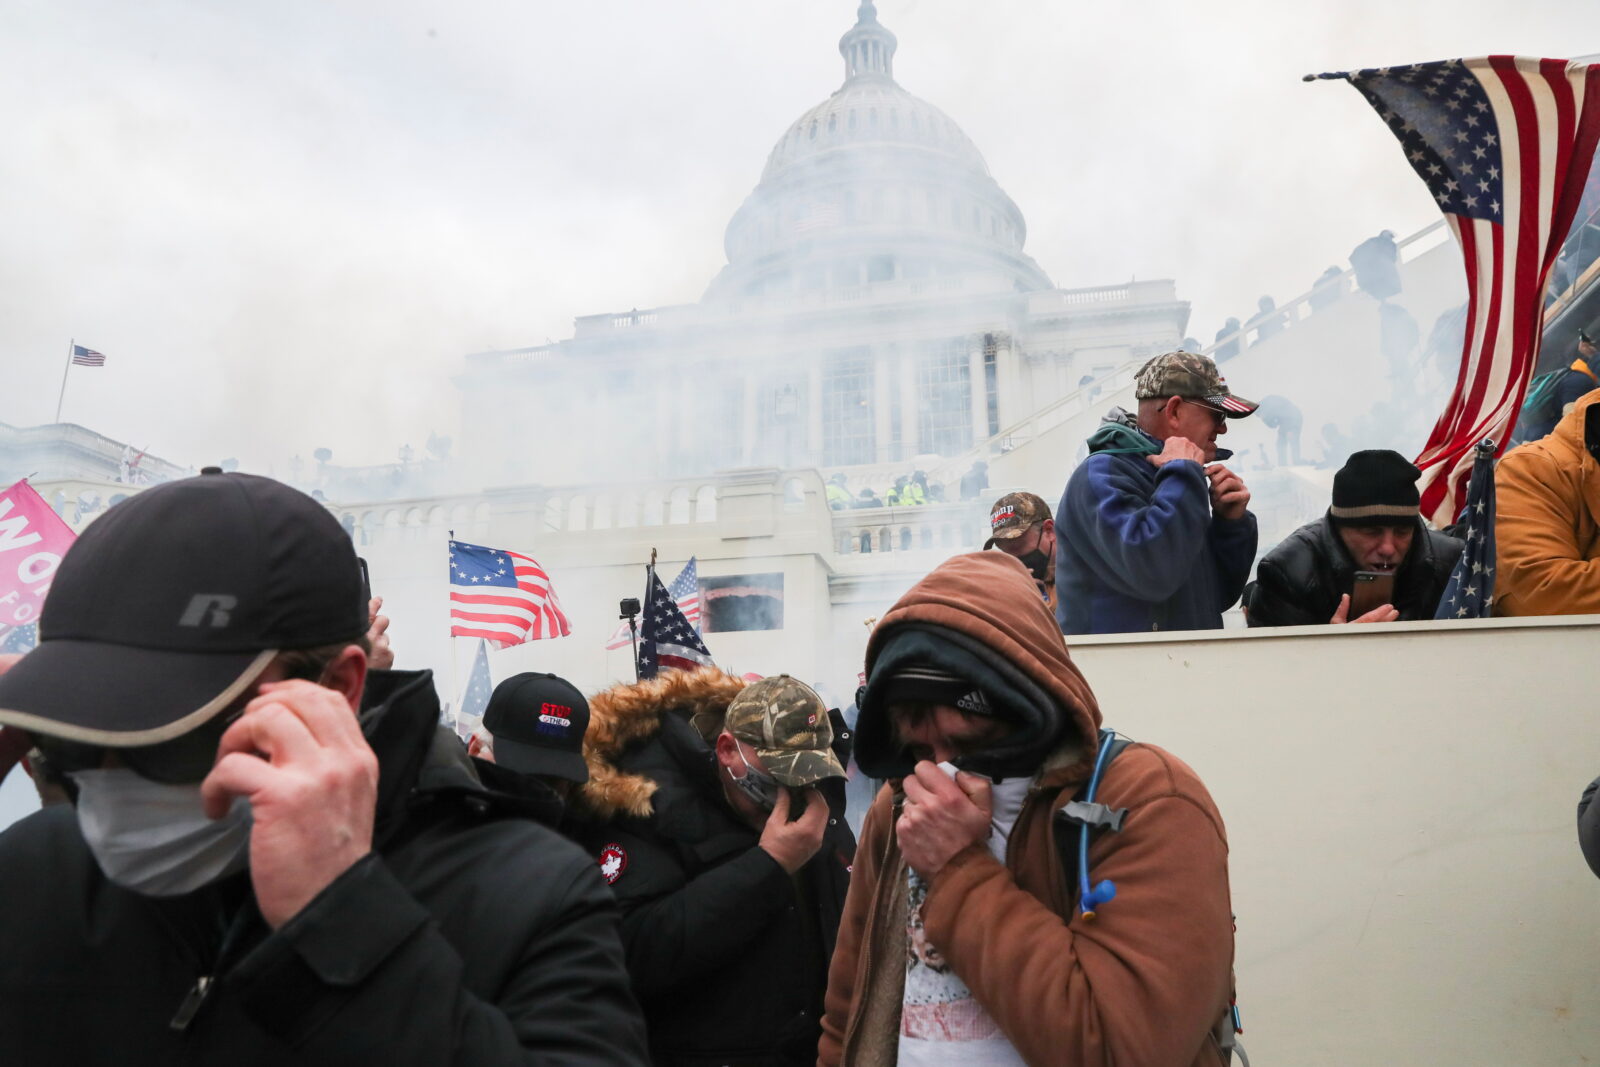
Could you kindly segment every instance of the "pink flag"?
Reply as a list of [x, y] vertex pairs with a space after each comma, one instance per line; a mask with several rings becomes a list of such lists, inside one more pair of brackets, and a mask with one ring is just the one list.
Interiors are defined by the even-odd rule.
[[37, 621], [56, 569], [75, 538], [74, 532], [24, 479], [0, 492], [0, 630]]

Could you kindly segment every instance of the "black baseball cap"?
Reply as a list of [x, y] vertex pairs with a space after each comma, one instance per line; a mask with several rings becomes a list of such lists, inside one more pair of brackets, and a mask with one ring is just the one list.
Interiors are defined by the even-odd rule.
[[206, 722], [247, 690], [280, 651], [357, 641], [368, 629], [368, 612], [353, 543], [326, 508], [301, 492], [268, 478], [207, 468], [200, 476], [163, 484], [129, 497], [89, 525], [60, 562], [40, 619], [38, 646], [0, 677], [0, 722], [53, 737], [115, 747], [145, 746], [179, 737]]
[[548, 775], [582, 783], [588, 780], [588, 770], [582, 754], [582, 742], [590, 721], [589, 706], [580, 691], [567, 681], [553, 674], [528, 672], [516, 675], [500, 683], [491, 695], [482, 724], [493, 736], [494, 763], [521, 774]]

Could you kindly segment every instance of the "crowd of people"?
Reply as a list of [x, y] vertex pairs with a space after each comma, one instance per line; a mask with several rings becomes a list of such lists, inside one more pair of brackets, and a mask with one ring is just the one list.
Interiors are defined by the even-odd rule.
[[[1180, 349], [1152, 359], [1136, 375], [1134, 409], [1109, 412], [1053, 511], [1041, 495], [1013, 491], [993, 502], [984, 549], [950, 558], [916, 583], [874, 626], [854, 707], [844, 714], [796, 676], [747, 679], [708, 665], [585, 694], [559, 676], [527, 672], [502, 681], [466, 744], [443, 724], [430, 672], [398, 668], [380, 601], [369, 599], [350, 538], [316, 500], [273, 480], [214, 468], [137, 494], [88, 528], [60, 563], [32, 653], [0, 660], [0, 770], [19, 762], [38, 784], [43, 808], [0, 835], [0, 1014], [9, 1062], [711, 1065], [1226, 1064], [1236, 1043], [1232, 927], [1224, 823], [1203, 782], [1177, 757], [1105, 730], [1094, 694], [1069, 655], [1062, 634], [1214, 629], [1241, 598], [1249, 626], [1372, 624], [1433, 617], [1463, 541], [1421, 521], [1415, 466], [1392, 450], [1355, 450], [1334, 477], [1330, 507], [1260, 559], [1249, 491], [1218, 439], [1261, 406], [1234, 393], [1212, 360]], [[1495, 610], [1503, 615], [1600, 611], [1600, 389], [1575, 400], [1547, 437], [1509, 453], [1499, 465]], [[844, 787], [850, 765], [882, 786], [852, 834]], [[1584, 794], [1583, 845], [1600, 871], [1600, 819]]]

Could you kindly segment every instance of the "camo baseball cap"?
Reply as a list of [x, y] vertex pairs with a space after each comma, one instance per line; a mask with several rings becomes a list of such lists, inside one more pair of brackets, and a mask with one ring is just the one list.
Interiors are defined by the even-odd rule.
[[996, 541], [1018, 538], [1037, 522], [1052, 519], [1052, 513], [1047, 503], [1039, 496], [1024, 491], [1005, 495], [998, 499], [992, 507], [990, 516], [991, 536], [983, 545], [986, 550], [992, 547]]
[[802, 787], [832, 777], [844, 777], [846, 772], [831, 749], [834, 738], [827, 708], [819, 695], [808, 685], [786, 674], [764, 678], [745, 687], [728, 706], [723, 727], [736, 739], [754, 746], [767, 772], [785, 786]]
[[1137, 373], [1135, 380], [1135, 400], [1176, 396], [1201, 403], [1230, 418], [1241, 418], [1253, 414], [1259, 404], [1233, 395], [1217, 366], [1210, 358], [1181, 350], [1176, 350], [1152, 358]]

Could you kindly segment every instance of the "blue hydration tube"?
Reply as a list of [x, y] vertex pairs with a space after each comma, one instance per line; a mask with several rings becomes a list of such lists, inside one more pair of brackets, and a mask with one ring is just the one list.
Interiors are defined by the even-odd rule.
[[[1091, 888], [1088, 853], [1091, 830], [1091, 825], [1086, 821], [1080, 825], [1078, 866], [1080, 901], [1080, 914], [1084, 921], [1091, 922], [1097, 918], [1095, 908], [1115, 898], [1116, 886], [1111, 880], [1103, 880]], [[1098, 787], [1115, 735], [1115, 731], [1102, 729], [1099, 735], [1100, 744], [1095, 764], [1084, 798], [1085, 804], [1094, 804]]]

